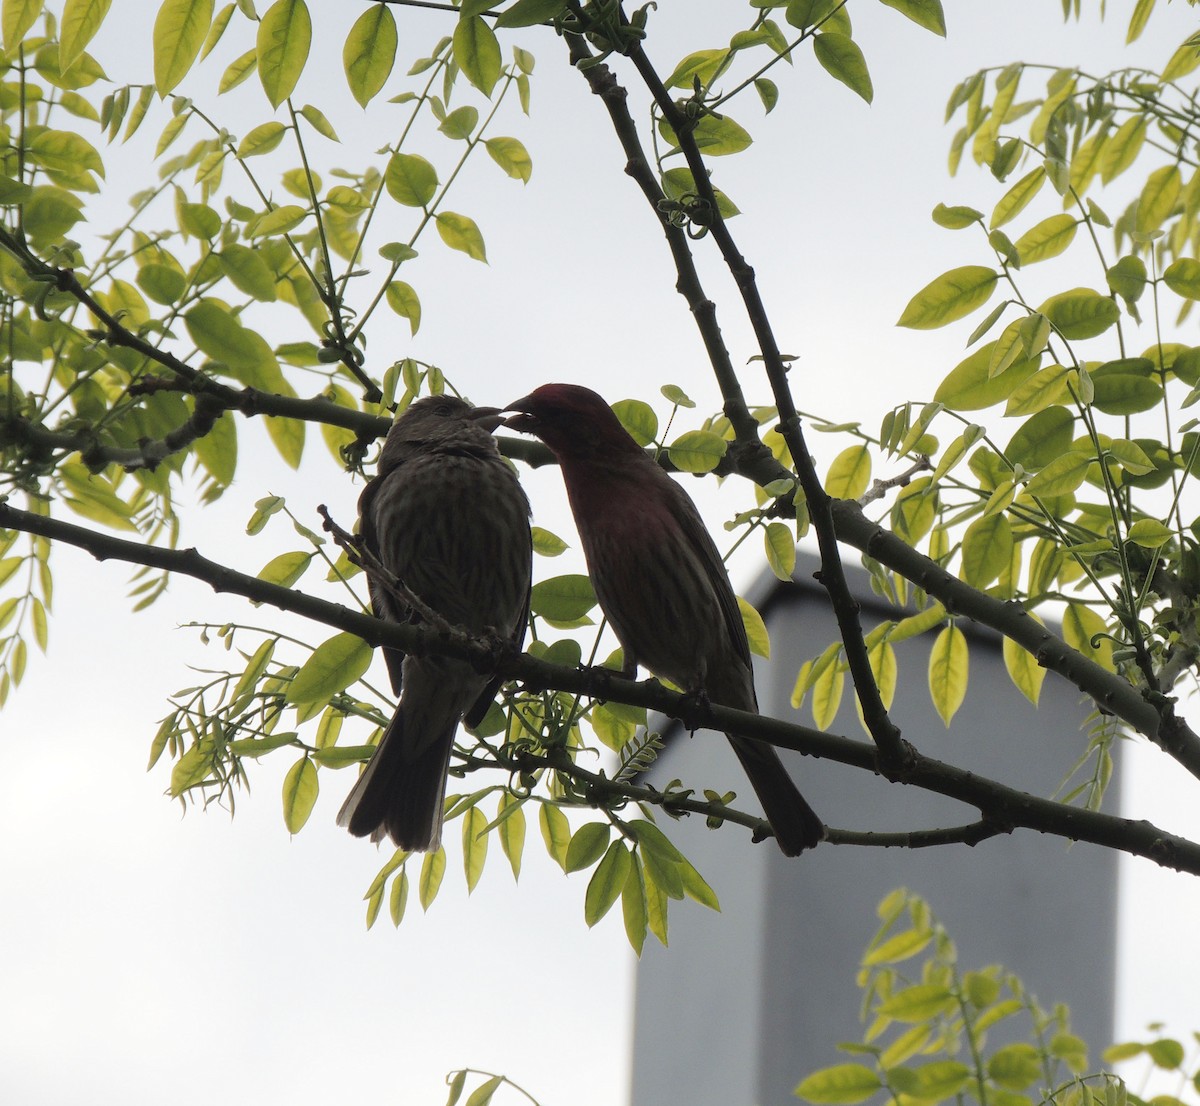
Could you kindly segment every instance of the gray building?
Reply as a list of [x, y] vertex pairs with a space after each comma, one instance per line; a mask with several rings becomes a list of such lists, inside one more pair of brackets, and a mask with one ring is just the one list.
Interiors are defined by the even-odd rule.
[[[875, 907], [888, 891], [904, 886], [926, 898], [956, 943], [963, 971], [998, 963], [1017, 973], [1045, 1007], [1064, 1001], [1071, 1007], [1073, 1031], [1087, 1041], [1092, 1059], [1112, 1041], [1117, 863], [1113, 852], [1023, 830], [980, 843], [918, 850], [823, 846], [791, 861], [768, 842], [752, 847], [745, 832], [733, 827], [710, 833], [698, 818], [674, 825], [681, 847], [721, 897], [721, 914], [684, 902], [671, 909], [668, 948], [649, 938], [637, 972], [632, 1106], [780, 1106], [798, 1101], [791, 1092], [802, 1077], [819, 1068], [856, 1059], [836, 1050], [837, 1042], [863, 1039], [855, 977], [863, 950], [878, 926]], [[931, 635], [898, 645], [900, 677], [891, 715], [919, 750], [1005, 783], [1048, 797], [1086, 745], [1081, 725], [1091, 708], [1075, 689], [1050, 673], [1036, 709], [1014, 688], [1004, 669], [1000, 640], [992, 632], [963, 625], [970, 638], [970, 678], [966, 700], [947, 730], [931, 704], [926, 681]], [[916, 830], [973, 821], [974, 809], [925, 791], [894, 785], [858, 770], [781, 751], [790, 772], [827, 826], [859, 830]], [[799, 666], [835, 639], [836, 625], [824, 591], [811, 577], [817, 563], [802, 558], [792, 583], [764, 579], [751, 595], [771, 630], [773, 659], [755, 667], [762, 713], [798, 718], [788, 703]], [[718, 735], [678, 733], [655, 765], [652, 778], [682, 777], [690, 786], [733, 787], [752, 804], [754, 798], [726, 741]], [[866, 629], [895, 612], [872, 592], [861, 569], [850, 576]], [[862, 737], [848, 677], [847, 690], [832, 731]], [[1115, 810], [1117, 796], [1111, 789], [1104, 808]]]

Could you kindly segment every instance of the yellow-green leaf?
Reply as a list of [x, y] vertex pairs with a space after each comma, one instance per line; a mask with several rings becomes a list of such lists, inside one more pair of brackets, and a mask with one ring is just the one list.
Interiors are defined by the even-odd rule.
[[882, 1087], [879, 1077], [874, 1071], [861, 1064], [847, 1063], [818, 1070], [801, 1081], [794, 1089], [795, 1095], [819, 1106], [853, 1106], [868, 1099]]
[[872, 465], [870, 451], [867, 445], [863, 444], [850, 447], [842, 451], [831, 464], [826, 479], [826, 489], [831, 498], [850, 499], [857, 499], [864, 494], [869, 484]]
[[610, 828], [608, 824], [600, 822], [588, 822], [572, 836], [566, 851], [564, 868], [568, 873], [592, 866], [605, 854], [610, 838]]
[[1037, 194], [1046, 178], [1045, 168], [1039, 166], [1015, 183], [996, 204], [989, 225], [991, 229], [995, 229], [1009, 222], [1019, 214]]
[[561, 810], [549, 803], [542, 803], [539, 812], [539, 823], [544, 843], [550, 856], [566, 871], [566, 859], [571, 837], [569, 822]]
[[524, 145], [517, 138], [501, 136], [485, 140], [485, 145], [490, 156], [509, 176], [527, 184], [531, 176], [532, 164], [530, 156]]
[[788, 525], [777, 522], [767, 524], [764, 533], [764, 544], [769, 566], [778, 579], [789, 581], [796, 563], [796, 546], [794, 534]]
[[426, 853], [419, 878], [419, 900], [423, 910], [427, 911], [439, 892], [445, 873], [447, 860], [444, 848], [440, 848], [435, 852]]
[[165, 96], [183, 80], [195, 61], [211, 26], [214, 7], [213, 0], [165, 0], [154, 22], [153, 43], [155, 87], [160, 96]]
[[968, 648], [964, 633], [955, 625], [950, 625], [941, 631], [934, 643], [930, 656], [928, 677], [931, 695], [934, 705], [947, 727], [962, 703], [965, 696], [968, 680]]
[[945, 20], [941, 0], [880, 0], [883, 4], [900, 12], [918, 25], [942, 37], [946, 36]]
[[26, 34], [36, 21], [43, 8], [43, 0], [4, 0], [0, 17], [3, 33], [3, 41], [6, 52], [12, 53], [19, 42], [24, 40]]
[[438, 232], [445, 243], [451, 248], [465, 253], [473, 259], [486, 262], [486, 254], [484, 241], [476, 223], [467, 216], [452, 212], [437, 213], [436, 220]]
[[458, 20], [453, 37], [453, 53], [454, 59], [472, 84], [489, 97], [500, 76], [502, 68], [501, 50], [496, 36], [482, 16], [476, 15]]
[[1140, 546], [1147, 548], [1158, 548], [1175, 538], [1175, 533], [1167, 526], [1157, 519], [1139, 519], [1131, 525], [1128, 532], [1129, 540]]
[[338, 692], [350, 686], [366, 672], [370, 665], [373, 651], [371, 646], [354, 634], [344, 632], [333, 636], [317, 647], [293, 679], [286, 692], [286, 697], [289, 703], [322, 703]]
[[1031, 264], [1052, 258], [1064, 252], [1072, 244], [1079, 223], [1074, 216], [1066, 213], [1061, 213], [1046, 218], [1028, 230], [1016, 241], [1015, 246], [1023, 264]]
[[276, 0], [263, 16], [259, 26], [256, 43], [257, 66], [261, 83], [272, 107], [277, 107], [290, 96], [306, 63], [311, 43], [311, 19], [305, 0]]
[[622, 892], [622, 905], [623, 919], [627, 938], [636, 955], [640, 957], [644, 944], [648, 921], [647, 898], [640, 857], [635, 852], [631, 857], [631, 861]]
[[391, 72], [394, 63], [398, 42], [395, 19], [387, 3], [376, 3], [365, 9], [352, 26], [343, 48], [343, 65], [349, 87], [356, 101], [363, 107], [381, 90]]
[[747, 601], [739, 596], [737, 600], [749, 642], [751, 652], [767, 659], [770, 655], [770, 639], [765, 623], [757, 610]]
[[1033, 704], [1037, 705], [1046, 670], [1038, 664], [1036, 658], [1023, 647], [1006, 637], [1003, 641], [1003, 657], [1006, 669], [1015, 687]]
[[724, 457], [728, 448], [727, 440], [710, 431], [696, 430], [684, 433], [671, 444], [668, 450], [668, 454], [673, 464], [682, 471], [692, 473], [705, 473], [714, 470]]
[[111, 0], [66, 0], [61, 17], [59, 52], [59, 72], [65, 74], [82, 54], [102, 24], [111, 6]]
[[483, 813], [477, 806], [473, 806], [464, 814], [462, 828], [462, 840], [464, 869], [468, 894], [473, 891], [481, 876], [487, 857], [489, 836], [486, 832], [487, 820]]
[[632, 867], [630, 851], [621, 839], [611, 843], [590, 879], [585, 895], [585, 921], [590, 929], [607, 913], [621, 895]]
[[1085, 339], [1097, 336], [1115, 324], [1119, 317], [1119, 309], [1113, 300], [1089, 288], [1078, 288], [1053, 296], [1046, 300], [1039, 309], [1062, 335], [1069, 340]]
[[865, 59], [860, 48], [848, 35], [831, 32], [817, 33], [813, 40], [814, 53], [820, 65], [834, 78], [844, 84], [868, 103], [873, 101], [873, 86]]
[[297, 834], [307, 821], [315, 804], [319, 788], [317, 769], [308, 756], [304, 756], [291, 767], [285, 777], [283, 788], [283, 812], [285, 824], [290, 834]]
[[975, 265], [967, 265], [948, 271], [928, 284], [912, 298], [899, 319], [897, 325], [913, 329], [934, 329], [959, 319], [986, 303], [992, 294], [999, 276], [992, 268]]

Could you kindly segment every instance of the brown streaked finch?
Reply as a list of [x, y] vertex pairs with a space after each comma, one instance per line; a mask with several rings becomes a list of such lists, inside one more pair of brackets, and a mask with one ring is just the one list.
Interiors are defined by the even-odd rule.
[[[571, 384], [547, 384], [509, 405], [508, 427], [538, 436], [558, 459], [599, 605], [623, 647], [627, 671], [638, 664], [692, 694], [703, 695], [716, 704], [757, 713], [749, 646], [740, 610], [721, 557], [691, 498], [633, 439], [604, 400], [592, 390]], [[794, 785], [772, 746], [729, 733], [730, 742], [758, 796], [782, 852], [792, 857], [823, 839], [824, 826]]]
[[[498, 636], [520, 649], [527, 623], [532, 555], [528, 502], [515, 473], [499, 452], [491, 432], [502, 420], [496, 408], [475, 408], [457, 397], [442, 395], [416, 400], [393, 424], [381, 452], [377, 472], [363, 490], [359, 503], [361, 539], [366, 549], [419, 601], [447, 622], [472, 634]], [[418, 656], [385, 647], [385, 658], [398, 706], [371, 759], [339, 812], [337, 822], [355, 835], [380, 840], [386, 835], [409, 852], [439, 848], [448, 768], [459, 723], [479, 725], [502, 680], [463, 661], [434, 655]], [[422, 623], [421, 615], [392, 591], [368, 579], [372, 603], [377, 616], [393, 622]]]

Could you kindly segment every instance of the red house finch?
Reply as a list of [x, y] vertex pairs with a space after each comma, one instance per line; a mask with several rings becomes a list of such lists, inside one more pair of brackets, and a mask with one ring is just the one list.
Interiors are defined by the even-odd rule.
[[[757, 713], [747, 634], [722, 559], [691, 498], [633, 440], [601, 397], [585, 387], [549, 383], [509, 406], [508, 426], [540, 437], [557, 456], [599, 604], [624, 648], [627, 669], [638, 663], [691, 693], [704, 693], [715, 703]], [[823, 825], [798, 792], [772, 746], [734, 735], [727, 735], [760, 800], [782, 851], [792, 857], [823, 838]]]
[[[528, 615], [532, 553], [528, 501], [514, 472], [501, 456], [490, 431], [502, 421], [496, 408], [473, 408], [462, 400], [445, 394], [416, 401], [395, 422], [383, 446], [376, 476], [366, 485], [359, 502], [362, 538], [366, 548], [419, 600], [451, 624], [477, 634], [494, 633], [521, 646]], [[387, 647], [385, 657], [399, 705], [372, 758], [341, 809], [337, 821], [355, 835], [381, 840], [386, 833], [400, 847], [415, 852], [439, 847], [448, 766], [459, 722], [476, 725], [482, 720], [501, 681], [460, 660], [434, 656], [411, 656]], [[374, 581], [368, 583], [376, 615], [395, 622], [422, 622], [419, 613]]]

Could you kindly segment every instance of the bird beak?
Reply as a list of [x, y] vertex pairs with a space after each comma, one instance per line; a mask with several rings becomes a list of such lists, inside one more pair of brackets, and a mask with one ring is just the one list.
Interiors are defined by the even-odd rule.
[[466, 417], [490, 432], [505, 424], [506, 421], [500, 408], [493, 407], [479, 406], [473, 408]]
[[527, 396], [513, 402], [504, 409], [505, 412], [516, 412], [504, 420], [504, 425], [510, 429], [525, 433], [536, 434], [540, 424], [539, 420], [534, 416], [530, 409], [533, 397]]

